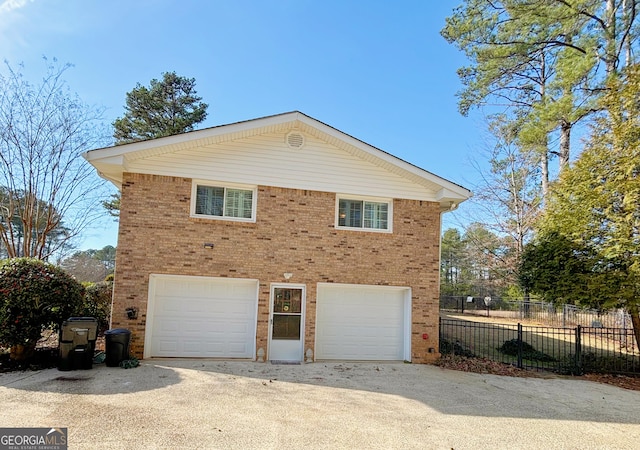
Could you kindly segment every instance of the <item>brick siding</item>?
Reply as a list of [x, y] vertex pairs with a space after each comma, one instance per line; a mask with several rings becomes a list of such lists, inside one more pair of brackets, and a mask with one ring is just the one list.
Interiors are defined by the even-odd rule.
[[[306, 313], [305, 336], [306, 348], [313, 348], [315, 340], [316, 290], [318, 282], [402, 286], [409, 286], [412, 290], [411, 357], [414, 363], [430, 362], [438, 357], [439, 246], [440, 216], [438, 203], [395, 199], [393, 206], [393, 234], [342, 230], [334, 228], [336, 196], [332, 193], [258, 186], [256, 223], [248, 223], [194, 218], [190, 218], [191, 179], [127, 173], [122, 184], [120, 222], [112, 320], [112, 327], [129, 328], [132, 332], [131, 351], [135, 355], [142, 358], [147, 307], [149, 273], [200, 276], [250, 278], [260, 280], [256, 348], [267, 349], [270, 289], [270, 283], [284, 283], [284, 272], [294, 273], [290, 283], [306, 284]], [[139, 309], [137, 320], [128, 320], [125, 309], [132, 306]], [[213, 249], [204, 248], [204, 242], [215, 244]]]

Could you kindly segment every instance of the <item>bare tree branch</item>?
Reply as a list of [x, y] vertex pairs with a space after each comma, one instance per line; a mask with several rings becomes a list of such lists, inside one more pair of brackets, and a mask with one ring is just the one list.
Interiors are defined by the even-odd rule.
[[102, 213], [99, 203], [105, 185], [81, 156], [82, 152], [98, 147], [107, 142], [108, 130], [103, 121], [103, 109], [88, 106], [70, 91], [62, 76], [71, 65], [60, 65], [54, 60], [52, 64], [47, 63], [46, 73], [39, 83], [32, 84], [26, 80], [20, 69], [16, 70], [5, 60], [6, 74], [0, 74], [1, 91], [0, 96], [0, 255], [4, 252], [7, 257], [27, 256], [45, 259], [66, 247], [88, 224]]

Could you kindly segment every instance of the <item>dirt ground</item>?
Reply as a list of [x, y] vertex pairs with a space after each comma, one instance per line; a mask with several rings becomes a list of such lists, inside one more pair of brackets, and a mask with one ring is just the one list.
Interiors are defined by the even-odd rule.
[[435, 365], [448, 369], [475, 373], [528, 378], [557, 378], [573, 380], [585, 380], [613, 385], [625, 389], [640, 391], [640, 377], [631, 377], [622, 375], [602, 374], [588, 374], [581, 376], [562, 376], [549, 373], [520, 369], [510, 365], [482, 358], [468, 358], [460, 356], [452, 356], [444, 355]]

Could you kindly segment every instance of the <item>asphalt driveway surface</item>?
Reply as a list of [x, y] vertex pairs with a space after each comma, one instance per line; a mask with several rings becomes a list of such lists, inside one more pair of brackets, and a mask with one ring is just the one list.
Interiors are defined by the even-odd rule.
[[640, 393], [593, 382], [563, 379], [515, 378], [457, 372], [424, 365], [328, 362], [298, 365], [272, 365], [268, 363], [185, 360], [148, 360], [136, 369], [109, 368], [99, 364], [89, 371], [61, 372], [55, 369], [33, 372], [15, 372], [0, 375], [0, 427], [68, 427], [69, 449], [113, 449], [194, 448], [247, 449], [343, 448], [496, 449], [637, 449], [640, 445]]

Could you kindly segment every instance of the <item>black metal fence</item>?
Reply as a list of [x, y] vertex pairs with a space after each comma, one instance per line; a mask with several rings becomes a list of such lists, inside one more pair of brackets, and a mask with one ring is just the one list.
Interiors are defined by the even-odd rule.
[[521, 321], [532, 321], [552, 326], [567, 327], [582, 325], [588, 327], [625, 328], [632, 328], [630, 315], [621, 309], [605, 311], [599, 311], [595, 309], [584, 308], [573, 305], [558, 305], [543, 301], [503, 299], [498, 297], [446, 296], [440, 296], [440, 310], [454, 313], [513, 319]]
[[440, 353], [445, 354], [454, 354], [471, 357], [485, 358], [513, 365], [520, 368], [552, 371], [563, 374], [606, 373], [640, 375], [640, 352], [636, 344], [632, 329], [576, 326], [572, 328], [567, 327], [559, 328], [552, 327], [499, 324], [440, 318]]

